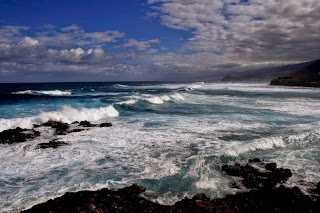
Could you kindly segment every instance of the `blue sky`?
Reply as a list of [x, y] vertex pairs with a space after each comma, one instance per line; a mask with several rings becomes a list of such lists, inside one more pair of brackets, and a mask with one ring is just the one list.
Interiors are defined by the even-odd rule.
[[251, 70], [263, 67], [307, 61], [319, 58], [320, 52], [320, 3], [316, 0], [251, 0], [247, 1], [229, 0], [118, 0], [111, 1], [95, 0], [88, 1], [78, 0], [40, 0], [36, 1], [18, 0], [0, 0], [0, 82], [64, 81], [178, 80], [202, 80], [208, 76], [220, 76], [224, 73]]

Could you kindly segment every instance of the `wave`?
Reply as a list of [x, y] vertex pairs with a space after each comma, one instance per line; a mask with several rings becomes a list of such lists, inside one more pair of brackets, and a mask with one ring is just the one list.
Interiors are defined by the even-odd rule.
[[70, 95], [73, 93], [70, 91], [52, 90], [44, 91], [36, 91], [30, 90], [26, 90], [24, 91], [19, 91], [10, 93], [13, 94], [23, 94], [40, 95], [48, 95], [57, 96]]
[[282, 148], [286, 147], [284, 140], [280, 137], [271, 137], [269, 138], [265, 138], [256, 140], [251, 143], [247, 144], [244, 144], [244, 145], [240, 143], [226, 149], [224, 153], [224, 154], [228, 156], [231, 156], [235, 157], [248, 152], [253, 152], [259, 150], [267, 150], [277, 148]]
[[189, 91], [193, 91], [200, 88], [204, 85], [204, 82], [199, 82], [189, 85], [182, 90]]
[[98, 121], [105, 118], [118, 117], [120, 113], [111, 105], [106, 107], [94, 108], [75, 108], [68, 106], [63, 106], [60, 110], [48, 112], [42, 112], [36, 116], [20, 118], [8, 119], [0, 119], [0, 131], [1, 131], [18, 127], [25, 128], [32, 128], [33, 124], [40, 124], [49, 121], [49, 120], [65, 122], [66, 123], [71, 123], [75, 121], [81, 121], [85, 120], [92, 121]]
[[121, 105], [125, 104], [126, 105], [132, 105], [136, 104], [139, 100], [146, 101], [151, 104], [160, 105], [172, 100], [184, 100], [184, 97], [181, 95], [177, 93], [175, 93], [170, 95], [154, 96], [147, 95], [137, 96], [131, 96], [129, 100], [118, 102], [115, 104]]

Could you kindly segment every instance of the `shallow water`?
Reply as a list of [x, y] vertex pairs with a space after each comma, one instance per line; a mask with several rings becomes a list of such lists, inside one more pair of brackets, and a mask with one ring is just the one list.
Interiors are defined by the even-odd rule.
[[43, 127], [39, 129], [42, 133], [41, 137], [29, 142], [10, 145], [0, 145], [0, 205], [3, 211], [18, 211], [70, 191], [107, 187], [111, 188], [127, 186], [133, 183], [141, 184], [147, 188], [149, 198], [165, 204], [171, 204], [187, 195], [191, 196], [202, 191], [213, 197], [219, 197], [235, 191], [227, 185], [233, 180], [221, 174], [218, 167], [226, 162], [245, 161], [249, 158], [257, 157], [275, 162], [280, 166], [291, 169], [294, 175], [287, 183], [291, 186], [297, 185], [303, 189], [310, 187], [306, 182], [315, 182], [320, 180], [320, 90], [315, 88], [285, 87], [270, 86], [266, 84], [230, 83], [197, 83], [75, 83], [43, 84], [0, 84], [0, 131], [16, 127], [31, 128], [34, 123], [42, 123], [52, 119], [70, 123], [74, 121], [88, 120], [94, 123], [113, 122], [113, 128], [94, 128], [90, 130], [57, 137], [71, 144], [55, 149], [40, 150], [35, 148], [38, 143], [47, 142], [52, 139], [53, 131], [49, 128]]

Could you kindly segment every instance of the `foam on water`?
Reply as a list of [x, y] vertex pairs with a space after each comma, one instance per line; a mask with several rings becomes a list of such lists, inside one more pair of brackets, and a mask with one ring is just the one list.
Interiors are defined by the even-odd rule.
[[130, 96], [128, 100], [124, 101], [117, 102], [116, 104], [123, 105], [123, 104], [127, 105], [131, 105], [136, 104], [139, 100], [146, 101], [151, 104], [160, 105], [164, 104], [166, 102], [173, 100], [178, 100], [176, 101], [183, 100], [184, 100], [183, 96], [178, 93], [173, 93], [175, 94], [171, 94], [159, 96], [155, 96], [146, 94], [138, 96], [137, 95], [131, 96]]
[[18, 127], [25, 128], [32, 128], [33, 124], [40, 124], [46, 122], [50, 120], [71, 123], [75, 121], [81, 121], [85, 120], [92, 121], [98, 121], [105, 118], [112, 117], [119, 117], [119, 112], [111, 105], [106, 107], [94, 108], [75, 108], [68, 106], [63, 106], [60, 110], [49, 112], [42, 112], [36, 116], [22, 118], [6, 119], [0, 119], [0, 132], [6, 129], [10, 129]]
[[[64, 87], [61, 91], [73, 91], [72, 96], [61, 97], [61, 104], [68, 99], [79, 100], [79, 104], [96, 103], [95, 107], [78, 108], [69, 106], [61, 106], [54, 110], [45, 110], [37, 116], [20, 118], [0, 119], [0, 131], [17, 126], [31, 128], [33, 123], [40, 123], [50, 120], [69, 122], [87, 120], [94, 122], [110, 121], [110, 117], [118, 117], [111, 120], [113, 126], [109, 128], [89, 128], [85, 131], [59, 136], [55, 136], [52, 128], [46, 127], [37, 128], [42, 135], [34, 140], [23, 143], [8, 145], [0, 145], [0, 183], [5, 183], [4, 187], [0, 187], [0, 201], [1, 211], [19, 211], [32, 205], [63, 194], [68, 191], [91, 189], [123, 187], [135, 183], [145, 186], [149, 192], [144, 196], [163, 204], [172, 204], [187, 195], [190, 197], [203, 191], [210, 197], [219, 197], [235, 192], [229, 185], [233, 179], [222, 174], [217, 168], [223, 164], [231, 162], [246, 162], [248, 158], [257, 157], [277, 163], [279, 167], [290, 168], [294, 175], [288, 182], [289, 186], [301, 185], [301, 180], [314, 182], [320, 179], [319, 148], [320, 135], [319, 90], [299, 88], [274, 87], [263, 84], [225, 84], [219, 83], [215, 84], [198, 82], [193, 84], [115, 85], [103, 85], [99, 87], [84, 87], [83, 92], [74, 92], [80, 89]], [[53, 138], [67, 142], [67, 146], [43, 150], [35, 149], [38, 143], [47, 142]], [[105, 97], [82, 97], [89, 93], [100, 94]], [[137, 105], [139, 110], [135, 112], [136, 107], [124, 107], [120, 105]], [[33, 87], [31, 91], [43, 91]], [[22, 88], [22, 93], [30, 88]], [[91, 88], [96, 91], [87, 92]], [[110, 98], [111, 93], [117, 94]]]
[[57, 96], [70, 95], [73, 93], [70, 91], [66, 91], [56, 90], [40, 91], [34, 90], [36, 91], [30, 90], [24, 90], [26, 91], [22, 91], [12, 92], [12, 94], [30, 94], [35, 95], [39, 94], [48, 95]]

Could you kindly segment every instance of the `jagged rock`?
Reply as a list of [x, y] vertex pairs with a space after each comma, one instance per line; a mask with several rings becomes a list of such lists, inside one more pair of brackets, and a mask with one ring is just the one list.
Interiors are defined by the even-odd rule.
[[70, 130], [68, 133], [76, 132], [80, 132], [86, 130], [84, 129], [72, 129], [74, 130]]
[[103, 127], [111, 127], [112, 125], [112, 123], [102, 123], [98, 126]]
[[[320, 203], [319, 199], [313, 200], [308, 196], [303, 194], [298, 187], [287, 188], [282, 185], [278, 187], [268, 188], [264, 187], [255, 189], [248, 192], [240, 193], [222, 198], [212, 200], [204, 194], [197, 194], [191, 199], [185, 198], [171, 206], [161, 205], [148, 200], [139, 194], [145, 192], [146, 188], [135, 185], [116, 190], [103, 189], [96, 191], [84, 191], [68, 193], [60, 197], [35, 206], [30, 209], [22, 212], [115, 212], [184, 212], [188, 213], [195, 212], [257, 212], [261, 213], [280, 212], [319, 212]], [[246, 165], [234, 164], [221, 166], [233, 174], [239, 173], [243, 176], [257, 175], [261, 175], [258, 170], [247, 164]], [[289, 169], [274, 169], [274, 173], [278, 172], [282, 173], [284, 171], [289, 174], [290, 170]], [[251, 162], [251, 164], [257, 164], [254, 166], [267, 166], [262, 162]], [[262, 176], [267, 179], [271, 177], [267, 176]], [[281, 176], [283, 181], [287, 178]], [[320, 183], [316, 186], [320, 188]]]
[[69, 124], [58, 121], [54, 121], [50, 120], [47, 122], [42, 124], [42, 126], [49, 126], [55, 129], [55, 134], [58, 135], [63, 135], [67, 134], [67, 132], [69, 128]]
[[47, 143], [41, 143], [37, 145], [37, 148], [41, 149], [54, 148], [54, 149], [59, 147], [62, 146], [67, 145], [67, 143], [62, 141], [58, 141], [55, 139], [53, 140], [52, 140]]
[[74, 193], [67, 193], [61, 197], [57, 198], [53, 200], [50, 200], [45, 203], [37, 205], [28, 210], [22, 212], [90, 212], [155, 212], [159, 209], [161, 209], [161, 205], [154, 203], [143, 198], [138, 195], [146, 190], [145, 188], [134, 184], [132, 186], [117, 190], [102, 189], [97, 191], [82, 191]]
[[88, 127], [95, 127], [98, 125], [92, 124], [88, 121], [84, 120], [86, 121], [81, 121], [79, 125], [79, 126]]
[[39, 136], [40, 136], [40, 132], [33, 129], [23, 129], [18, 127], [15, 129], [10, 129], [0, 132], [0, 144], [10, 144], [15, 143], [24, 142], [28, 140], [33, 139]]
[[[282, 183], [288, 180], [292, 175], [291, 171], [289, 169], [275, 168], [278, 166], [274, 163], [270, 163], [266, 164], [260, 161], [260, 159], [255, 159], [253, 160], [249, 160], [249, 164], [243, 165], [238, 164], [230, 165], [224, 165], [220, 168], [227, 174], [231, 176], [235, 176], [242, 177], [242, 181], [243, 185], [250, 189], [267, 188], [271, 188], [275, 187], [278, 183]], [[262, 172], [252, 166], [253, 164], [259, 167], [263, 167], [269, 171], [266, 172]]]
[[262, 161], [258, 158], [253, 158], [255, 159], [250, 159], [247, 161], [252, 162], [260, 162]]
[[266, 169], [270, 171], [275, 171], [276, 167], [277, 169], [277, 164], [275, 163], [267, 163], [265, 166]]

